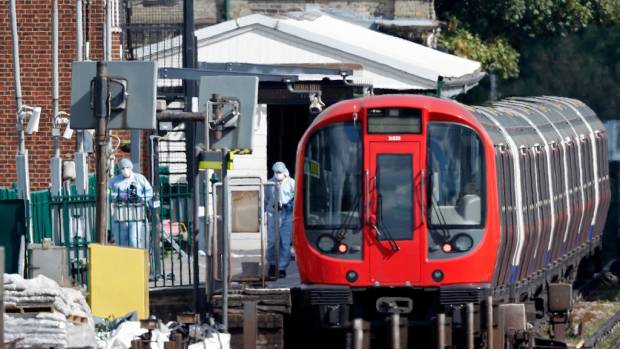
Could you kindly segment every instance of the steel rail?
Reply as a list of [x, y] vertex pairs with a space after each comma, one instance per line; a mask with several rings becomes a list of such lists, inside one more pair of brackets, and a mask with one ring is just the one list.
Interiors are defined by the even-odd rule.
[[620, 310], [608, 320], [593, 334], [586, 339], [584, 343], [583, 348], [598, 348], [601, 343], [611, 335], [615, 332], [613, 332], [620, 324]]

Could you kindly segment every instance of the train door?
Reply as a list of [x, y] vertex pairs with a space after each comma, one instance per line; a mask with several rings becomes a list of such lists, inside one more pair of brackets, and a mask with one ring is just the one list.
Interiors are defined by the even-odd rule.
[[386, 285], [419, 281], [421, 264], [422, 240], [424, 233], [422, 208], [420, 204], [424, 197], [420, 187], [423, 161], [422, 142], [370, 142], [368, 155], [369, 217], [368, 227], [370, 247], [369, 251], [371, 282]]

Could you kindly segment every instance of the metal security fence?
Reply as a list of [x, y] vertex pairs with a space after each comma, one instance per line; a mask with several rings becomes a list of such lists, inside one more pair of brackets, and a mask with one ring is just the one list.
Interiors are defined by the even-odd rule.
[[165, 184], [161, 187], [159, 205], [154, 205], [155, 223], [156, 228], [152, 237], [154, 242], [151, 254], [151, 270], [152, 274], [151, 285], [157, 287], [188, 285], [192, 284], [192, 277], [193, 261], [192, 252], [194, 239], [191, 219], [191, 190], [187, 184]]
[[0, 200], [11, 199], [18, 199], [18, 197], [17, 190], [13, 188], [8, 189], [4, 188], [0, 188]]
[[[187, 184], [163, 184], [159, 192], [151, 198], [134, 201], [118, 200], [118, 197], [111, 196], [109, 206], [109, 240], [114, 244], [128, 245], [127, 241], [118, 242], [119, 232], [136, 230], [139, 247], [150, 250], [151, 287], [192, 285], [192, 252], [193, 234], [190, 218], [191, 206], [190, 198], [191, 194]], [[31, 200], [26, 202], [26, 226], [24, 230], [27, 244], [48, 244], [64, 247], [67, 255], [67, 272], [75, 284], [84, 286], [87, 282], [88, 246], [96, 237], [95, 213], [96, 207], [95, 194], [79, 195], [70, 190], [59, 196], [53, 196], [50, 191], [31, 192]], [[17, 199], [17, 192], [12, 189], [0, 189], [0, 201]], [[26, 272], [32, 270], [27, 266]]]
[[32, 233], [32, 238], [28, 241], [33, 242], [41, 242], [45, 239], [53, 240], [53, 228], [51, 210], [51, 193], [48, 191], [31, 192], [30, 208], [30, 212], [32, 216], [32, 224], [33, 228]]
[[[222, 282], [223, 262], [227, 260], [232, 283], [264, 284], [267, 238], [266, 223], [267, 219], [266, 194], [274, 192], [273, 183], [265, 183], [260, 177], [231, 177], [229, 197], [229, 211], [231, 215], [228, 255], [224, 251], [221, 207], [222, 203], [221, 183], [216, 179], [202, 184], [199, 192], [201, 208], [198, 213], [198, 240], [194, 239], [194, 225], [192, 221], [192, 200], [193, 188], [186, 184], [170, 184], [163, 175], [162, 180], [156, 193], [143, 198], [132, 190], [110, 194], [109, 213], [110, 228], [109, 237], [110, 244], [128, 245], [133, 234], [132, 244], [149, 250], [150, 288], [185, 286], [192, 285], [196, 276], [201, 284], [209, 278]], [[31, 248], [46, 250], [45, 245], [61, 247], [62, 264], [66, 265], [62, 275], [67, 276], [77, 285], [87, 285], [88, 245], [96, 239], [96, 225], [95, 221], [96, 199], [95, 194], [79, 195], [72, 191], [67, 191], [59, 196], [52, 196], [48, 190], [31, 194], [27, 212], [31, 212], [30, 225], [20, 232], [27, 232], [27, 244], [38, 245]], [[28, 260], [27, 271], [32, 272], [41, 267], [42, 261]], [[210, 187], [208, 202], [212, 210], [203, 210], [206, 198], [205, 187]], [[0, 190], [0, 194], [5, 198], [11, 198], [13, 192]], [[277, 210], [273, 213], [275, 226], [279, 228]], [[195, 247], [198, 254], [194, 261]], [[275, 230], [276, 238], [280, 231]], [[205, 227], [207, 220], [211, 224]], [[276, 250], [276, 258], [280, 252]]]
[[67, 253], [68, 272], [75, 284], [86, 284], [88, 260], [88, 244], [92, 242], [95, 235], [95, 195], [75, 195], [56, 196], [51, 196], [51, 210], [52, 216], [58, 224], [56, 226], [58, 230], [52, 239], [57, 246], [65, 246]]
[[123, 0], [121, 8], [122, 38], [125, 60], [142, 60], [157, 61], [160, 67], [182, 67], [181, 55], [171, 55], [171, 50], [177, 50], [180, 43], [183, 26], [183, 7], [181, 1], [156, 1], [151, 3], [141, 0]]

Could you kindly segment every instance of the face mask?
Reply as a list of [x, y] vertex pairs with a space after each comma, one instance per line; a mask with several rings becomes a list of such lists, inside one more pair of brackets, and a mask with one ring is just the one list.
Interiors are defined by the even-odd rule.
[[285, 177], [284, 173], [275, 173], [275, 177], [278, 181], [282, 181], [286, 178]]
[[132, 170], [129, 168], [123, 168], [122, 170], [121, 168], [121, 173], [124, 178], [129, 178], [132, 174]]

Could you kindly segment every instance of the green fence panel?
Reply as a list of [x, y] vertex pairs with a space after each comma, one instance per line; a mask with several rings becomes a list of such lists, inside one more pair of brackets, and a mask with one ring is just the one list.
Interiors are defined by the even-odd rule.
[[33, 231], [33, 243], [40, 243], [45, 239], [53, 239], [54, 227], [52, 217], [51, 194], [49, 190], [32, 192], [30, 201], [31, 207]]
[[94, 175], [90, 175], [88, 178], [88, 190], [90, 194], [95, 194], [96, 190], [96, 176]]
[[18, 194], [16, 189], [8, 188], [0, 188], [0, 200], [11, 199], [18, 199]]
[[0, 245], [5, 248], [5, 273], [18, 273], [21, 236], [25, 234], [27, 228], [26, 224], [25, 207], [25, 201], [17, 199], [4, 199], [0, 201], [0, 217], [3, 229], [0, 232]]
[[[68, 268], [76, 283], [85, 283], [85, 267], [88, 260], [87, 246], [95, 237], [95, 208], [96, 204], [95, 189], [96, 182], [94, 176], [89, 176], [89, 195], [77, 195], [75, 185], [59, 196], [53, 196], [49, 190], [32, 192], [30, 202], [19, 201], [16, 188], [0, 188], [0, 216], [9, 229], [0, 231], [0, 244], [5, 246], [7, 272], [16, 271], [19, 254], [20, 235], [25, 234], [29, 242], [31, 237], [28, 233], [29, 215], [31, 215], [32, 235], [32, 243], [42, 243], [44, 239], [50, 239], [57, 245], [64, 245], [68, 252]], [[169, 184], [167, 175], [160, 178], [160, 207], [148, 206], [150, 220], [153, 224], [151, 231], [160, 230], [169, 232], [157, 245], [149, 247], [150, 253], [158, 259], [157, 277], [164, 277], [163, 286], [167, 284], [167, 279], [173, 285], [181, 285], [191, 283], [191, 257], [193, 238], [191, 215], [191, 188], [186, 184]], [[159, 215], [159, 225], [154, 221], [155, 210]], [[145, 225], [145, 235], [149, 234], [149, 226]], [[167, 225], [160, 225], [164, 219]], [[180, 231], [173, 236], [172, 231]]]

